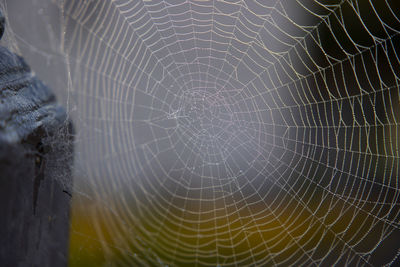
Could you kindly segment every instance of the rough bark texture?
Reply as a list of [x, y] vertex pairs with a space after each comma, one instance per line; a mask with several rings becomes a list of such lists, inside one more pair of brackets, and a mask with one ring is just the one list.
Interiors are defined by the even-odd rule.
[[[0, 238], [0, 266], [67, 266], [67, 259], [71, 176], [72, 154], [72, 128], [68, 120], [64, 109], [55, 102], [54, 96], [46, 86], [36, 78], [22, 58], [12, 53], [4, 47], [0, 47]], [[4, 28], [4, 19], [0, 12], [0, 38]]]

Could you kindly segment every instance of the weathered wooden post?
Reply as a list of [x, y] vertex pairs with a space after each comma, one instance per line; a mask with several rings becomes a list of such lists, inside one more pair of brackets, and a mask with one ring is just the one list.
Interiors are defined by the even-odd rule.
[[[47, 87], [36, 78], [22, 58], [12, 53], [4, 47], [0, 47], [0, 266], [67, 266], [67, 259], [71, 178], [72, 152], [72, 127], [63, 108], [55, 102], [55, 97]], [[4, 17], [0, 12], [0, 39], [4, 29]]]

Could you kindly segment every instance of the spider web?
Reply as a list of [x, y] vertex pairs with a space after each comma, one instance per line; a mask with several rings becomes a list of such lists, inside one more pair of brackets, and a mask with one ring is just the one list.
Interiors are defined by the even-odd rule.
[[55, 2], [60, 11], [62, 32], [60, 51], [67, 64], [68, 86], [68, 109], [77, 127], [77, 194], [99, 203], [88, 209], [86, 201], [80, 203], [95, 233], [91, 235], [73, 224], [72, 234], [99, 243], [105, 261], [121, 265], [194, 265], [198, 266], [291, 265], [339, 265], [362, 266], [395, 264], [399, 255], [399, 175], [399, 125], [400, 117], [399, 80], [400, 68], [399, 55], [400, 8], [394, 1], [247, 0], [243, 1], [88, 1], [69, 0]]

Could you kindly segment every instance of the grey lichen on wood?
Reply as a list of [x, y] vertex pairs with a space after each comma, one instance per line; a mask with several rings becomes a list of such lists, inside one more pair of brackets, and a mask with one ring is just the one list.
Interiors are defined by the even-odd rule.
[[0, 40], [4, 32], [5, 23], [5, 19], [3, 14], [1, 10], [0, 11]]
[[[69, 217], [69, 211], [71, 194], [72, 142], [72, 126], [63, 108], [57, 103], [53, 94], [33, 73], [22, 58], [14, 54], [4, 47], [0, 47], [0, 207], [1, 211], [0, 220], [0, 266], [67, 266], [67, 260]], [[0, 12], [0, 38], [4, 29], [4, 17]]]

